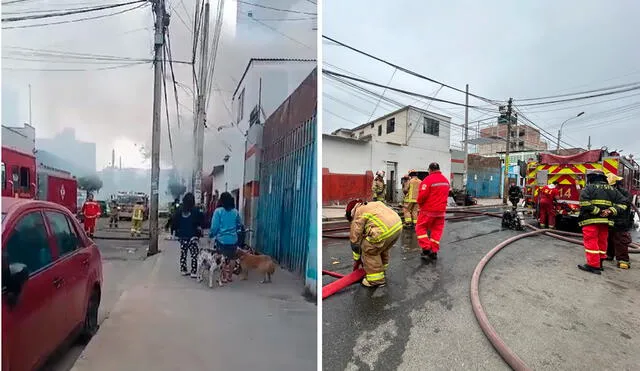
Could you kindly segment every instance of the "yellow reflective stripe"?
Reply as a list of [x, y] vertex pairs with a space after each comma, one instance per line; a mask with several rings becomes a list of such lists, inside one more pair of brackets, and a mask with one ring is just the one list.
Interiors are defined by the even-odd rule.
[[599, 199], [595, 200], [591, 200], [591, 202], [593, 205], [606, 206], [611, 206], [614, 204], [610, 201], [608, 200], [604, 200]]
[[439, 245], [440, 243], [440, 242], [434, 239], [430, 239], [430, 241], [435, 243]]
[[594, 224], [608, 224], [613, 227], [614, 223], [614, 222], [606, 218], [594, 218], [590, 219], [587, 219], [583, 221], [579, 222], [579, 226], [582, 226]]
[[352, 252], [353, 256], [354, 261], [355, 260], [359, 260], [361, 256], [361, 254], [354, 252]]
[[378, 281], [384, 279], [384, 272], [378, 272], [380, 273], [375, 273], [367, 274], [366, 277], [367, 281]]
[[623, 204], [615, 204], [615, 206], [623, 210], [627, 210], [627, 205]]
[[419, 235], [418, 234], [417, 239], [422, 239], [430, 237], [426, 234], [424, 235]]
[[417, 219], [412, 219], [412, 221], [414, 224], [417, 223]]
[[601, 209], [596, 206], [595, 205], [592, 211], [592, 214], [596, 215], [600, 213]]
[[596, 254], [606, 254], [606, 252], [603, 252], [599, 250], [593, 250], [585, 249], [586, 254], [587, 253]]
[[382, 234], [376, 239], [381, 240], [383, 240], [388, 238], [402, 229], [402, 223], [400, 222], [398, 222], [395, 224], [388, 230]]
[[579, 204], [581, 206], [590, 206], [591, 204], [591, 202], [589, 201], [580, 201]]
[[617, 215], [618, 212], [616, 208], [614, 207], [610, 207], [609, 210], [614, 214], [612, 215]]
[[374, 215], [369, 213], [364, 213], [362, 217], [372, 222], [379, 228], [384, 231], [388, 230], [387, 226], [378, 218]]
[[404, 218], [405, 222], [407, 222], [407, 223], [412, 221], [413, 220], [409, 217], [405, 217], [407, 218]]
[[388, 263], [383, 265], [385, 269], [387, 269], [389, 265]]

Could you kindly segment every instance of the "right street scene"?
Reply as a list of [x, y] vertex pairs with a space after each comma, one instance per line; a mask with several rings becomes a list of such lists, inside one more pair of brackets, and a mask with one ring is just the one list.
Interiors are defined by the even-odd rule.
[[322, 5], [322, 361], [324, 370], [634, 370], [640, 366], [640, 211], [640, 138], [638, 134], [640, 75], [640, 49], [632, 47], [640, 4], [631, 1], [611, 3], [570, 0], [559, 2], [454, 1], [446, 2], [354, 0], [348, 2], [326, 1]]

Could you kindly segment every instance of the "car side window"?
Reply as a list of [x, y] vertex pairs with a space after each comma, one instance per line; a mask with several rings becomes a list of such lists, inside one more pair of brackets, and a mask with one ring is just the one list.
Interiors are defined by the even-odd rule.
[[21, 263], [26, 265], [31, 273], [38, 271], [52, 263], [52, 255], [45, 227], [44, 220], [40, 212], [31, 212], [21, 218], [15, 226], [6, 244], [6, 257], [9, 264], [16, 263]]
[[45, 213], [49, 222], [59, 250], [59, 256], [62, 257], [75, 251], [79, 244], [79, 240], [73, 228], [71, 227], [67, 218], [64, 214], [58, 212], [48, 211]]

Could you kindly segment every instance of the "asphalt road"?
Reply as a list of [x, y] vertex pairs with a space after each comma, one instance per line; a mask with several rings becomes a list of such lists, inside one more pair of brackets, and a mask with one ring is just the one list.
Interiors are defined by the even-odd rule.
[[[484, 217], [447, 223], [437, 263], [424, 263], [419, 257], [419, 250], [413, 233], [406, 232], [392, 251], [387, 286], [374, 290], [355, 285], [323, 301], [323, 370], [505, 370], [509, 369], [482, 333], [473, 314], [470, 303], [469, 288], [472, 273], [479, 260], [498, 243], [518, 233], [514, 231], [501, 231], [499, 219]], [[622, 369], [633, 370], [640, 364], [640, 314], [638, 310], [640, 302], [640, 267], [622, 271], [610, 265], [600, 277], [577, 270], [576, 264], [584, 262], [582, 247], [546, 237], [534, 237], [516, 242], [498, 254], [486, 267], [480, 282], [481, 300], [492, 324], [505, 341], [534, 370]], [[350, 249], [347, 240], [324, 239], [323, 244], [323, 268], [344, 273], [351, 271]], [[335, 279], [324, 276], [324, 285]]]
[[[103, 260], [103, 273], [104, 283], [99, 318], [101, 324], [107, 317], [124, 290], [132, 286], [137, 280], [136, 269], [146, 257], [148, 242], [143, 240], [128, 241], [124, 239], [129, 237], [130, 222], [119, 222], [120, 230], [105, 231], [108, 227], [108, 219], [101, 218], [98, 223], [95, 240], [101, 252]], [[42, 369], [49, 371], [67, 371], [71, 369], [85, 347], [77, 344], [63, 345]], [[107, 239], [101, 239], [100, 236], [117, 237], [121, 240]]]

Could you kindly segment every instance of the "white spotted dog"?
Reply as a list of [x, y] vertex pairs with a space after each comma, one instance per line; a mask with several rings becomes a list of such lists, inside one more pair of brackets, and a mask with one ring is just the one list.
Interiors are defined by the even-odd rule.
[[201, 282], [203, 279], [203, 273], [206, 268], [208, 271], [208, 286], [212, 289], [214, 281], [214, 275], [217, 270], [218, 274], [217, 280], [218, 286], [222, 286], [221, 275], [221, 269], [224, 262], [223, 260], [223, 256], [216, 251], [210, 244], [209, 246], [200, 249], [197, 260], [197, 282]]

